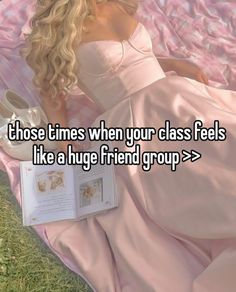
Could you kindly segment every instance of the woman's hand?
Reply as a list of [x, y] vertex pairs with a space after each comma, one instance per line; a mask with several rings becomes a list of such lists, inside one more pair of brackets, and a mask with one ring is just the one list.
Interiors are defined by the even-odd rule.
[[174, 71], [180, 76], [187, 77], [193, 79], [194, 79], [207, 85], [209, 84], [207, 75], [196, 65], [193, 63], [187, 60], [173, 59], [165, 58], [161, 58], [157, 57], [157, 59], [164, 72], [170, 71]]
[[197, 80], [198, 81], [207, 85], [209, 85], [208, 77], [207, 76], [198, 66], [191, 62], [186, 60], [175, 60], [174, 63], [174, 71], [180, 76], [186, 77]]
[[[50, 98], [46, 98], [42, 99], [41, 105], [47, 117], [49, 122], [53, 125], [58, 124], [63, 128], [69, 128], [68, 124], [66, 110], [66, 105], [65, 96], [61, 94], [57, 97], [60, 102], [59, 106], [56, 109], [54, 103]], [[84, 150], [82, 146], [82, 145], [77, 142], [73, 141], [57, 141], [57, 151], [63, 152], [67, 155], [67, 149], [69, 144], [73, 145], [72, 146], [72, 150], [77, 152], [78, 151], [82, 151]]]
[[75, 152], [83, 152], [84, 150], [83, 146], [79, 143], [75, 141], [58, 141], [58, 146], [57, 150], [61, 152], [65, 152], [63, 153], [67, 154], [67, 150], [69, 145], [72, 145], [72, 151]]

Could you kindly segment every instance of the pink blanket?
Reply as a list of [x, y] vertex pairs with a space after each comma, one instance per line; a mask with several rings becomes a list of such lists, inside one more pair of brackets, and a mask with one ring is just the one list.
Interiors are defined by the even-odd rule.
[[[148, 28], [153, 39], [154, 49], [157, 55], [162, 56], [184, 57], [189, 58], [207, 71], [212, 86], [232, 89], [236, 89], [236, 51], [235, 47], [236, 39], [235, 31], [236, 25], [236, 4], [232, 1], [198, 0], [194, 1], [176, 0], [145, 0], [141, 5], [137, 16]], [[23, 33], [28, 30], [28, 21], [34, 10], [34, 1], [26, 0], [9, 0], [0, 2], [0, 95], [3, 95], [5, 88], [12, 88], [27, 99], [31, 104], [36, 104], [38, 95], [31, 82], [32, 74], [31, 70], [19, 56], [18, 51], [24, 42]], [[94, 262], [94, 270], [86, 271], [81, 271], [75, 257], [69, 253], [71, 258], [60, 253], [58, 248], [52, 244], [59, 235], [68, 232], [69, 223], [65, 222], [53, 223], [53, 237], [48, 238], [47, 229], [51, 224], [34, 227], [41, 237], [68, 267], [83, 277], [93, 289], [98, 289], [94, 285], [95, 281], [93, 271], [100, 268], [100, 261]], [[68, 113], [71, 125], [88, 127], [98, 115], [99, 111], [93, 102], [92, 102], [78, 90], [76, 89], [68, 99]], [[20, 204], [19, 161], [12, 159], [2, 152], [0, 154], [1, 168], [7, 172], [9, 176], [12, 190]], [[83, 230], [90, 227], [94, 234], [101, 232], [97, 225], [88, 225], [85, 219], [78, 230], [74, 229], [76, 233], [74, 245], [70, 247], [72, 251], [83, 249], [84, 261], [86, 261], [85, 243], [89, 252], [92, 252], [93, 244], [85, 241]], [[97, 248], [103, 251], [108, 250], [103, 256], [109, 260], [109, 246], [104, 239], [103, 246]], [[103, 275], [110, 275], [109, 279], [113, 279], [109, 272], [102, 265]], [[119, 279], [113, 278], [114, 283]]]

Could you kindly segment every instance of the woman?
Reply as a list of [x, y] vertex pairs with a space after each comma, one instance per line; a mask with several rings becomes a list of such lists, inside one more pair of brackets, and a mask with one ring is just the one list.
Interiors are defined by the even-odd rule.
[[[97, 253], [93, 257], [99, 257], [99, 252], [107, 261], [107, 267], [112, 260], [112, 276], [107, 269], [96, 270], [95, 266], [78, 260], [86, 277], [92, 282], [98, 291], [155, 291], [172, 292], [235, 291], [236, 284], [234, 274], [236, 266], [235, 250], [236, 236], [236, 185], [235, 181], [236, 163], [234, 152], [236, 139], [235, 126], [236, 93], [207, 86], [208, 82], [205, 74], [194, 65], [183, 61], [159, 60], [153, 54], [150, 37], [142, 24], [137, 22], [134, 17], [137, 6], [136, 1], [50, 0], [38, 1], [36, 13], [32, 21], [32, 31], [26, 40], [26, 48], [23, 53], [28, 63], [35, 72], [34, 84], [40, 89], [42, 104], [50, 122], [66, 127], [65, 93], [73, 84], [78, 84], [81, 89], [100, 106], [103, 112], [93, 124], [98, 127], [100, 120], [105, 120], [107, 127], [163, 127], [167, 119], [173, 127], [192, 127], [195, 120], [202, 120], [206, 128], [213, 128], [214, 137], [210, 141], [198, 140], [193, 141], [175, 140], [140, 142], [142, 151], [170, 151], [195, 150], [202, 154], [202, 158], [195, 162], [181, 162], [174, 173], [169, 167], [154, 164], [149, 172], [144, 172], [141, 166], [116, 166], [116, 179], [121, 205], [115, 210], [86, 219], [92, 230], [96, 224], [105, 234], [101, 242], [97, 242]], [[220, 126], [227, 130], [227, 139], [219, 142], [216, 137], [218, 131], [212, 127], [215, 120], [220, 120]], [[63, 244], [56, 243], [64, 254], [76, 257], [76, 253], [70, 252]], [[102, 248], [104, 240], [108, 240], [111, 251], [111, 256]], [[113, 145], [121, 150], [128, 150], [124, 143], [115, 141]], [[164, 71], [175, 70], [180, 76], [166, 77]], [[65, 151], [69, 142], [60, 142], [59, 148]], [[84, 236], [89, 235], [84, 228]], [[87, 237], [92, 239], [92, 233]]]

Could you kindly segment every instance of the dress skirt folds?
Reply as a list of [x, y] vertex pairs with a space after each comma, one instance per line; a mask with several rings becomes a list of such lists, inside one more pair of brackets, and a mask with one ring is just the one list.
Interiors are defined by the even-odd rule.
[[[188, 161], [179, 163], [175, 172], [171, 171], [168, 165], [154, 164], [149, 172], [143, 171], [141, 165], [116, 165], [115, 169], [118, 191], [120, 198], [120, 207], [73, 224], [66, 222], [64, 232], [55, 237], [56, 231], [52, 224], [47, 226], [47, 233], [52, 244], [55, 249], [77, 262], [83, 272], [92, 283], [96, 283], [97, 291], [128, 291], [149, 292], [153, 291], [170, 292], [235, 292], [236, 286], [235, 270], [236, 270], [236, 160], [235, 154], [236, 144], [236, 92], [216, 89], [190, 79], [176, 76], [170, 76], [159, 80], [122, 100], [99, 116], [92, 126], [97, 127], [103, 119], [107, 127], [153, 127], [157, 129], [164, 126], [167, 119], [173, 127], [192, 127], [195, 120], [201, 120], [206, 128], [213, 127], [215, 120], [219, 120], [220, 126], [227, 130], [227, 138], [223, 141], [162, 141], [155, 139], [145, 142], [139, 141], [142, 151], [170, 151], [195, 150], [203, 156], [195, 162]], [[124, 141], [113, 141], [112, 145], [122, 151], [129, 150]]]
[[[179, 163], [175, 172], [170, 170], [170, 166], [154, 164], [149, 172], [144, 172], [141, 165], [120, 165], [115, 167], [117, 186], [120, 199], [119, 207], [78, 222], [65, 221], [50, 223], [34, 227], [51, 248], [70, 269], [81, 275], [96, 292], [236, 292], [236, 92], [213, 88], [187, 78], [173, 76], [165, 77], [153, 53], [152, 42], [160, 56], [189, 57], [203, 68], [206, 63], [214, 84], [228, 85], [235, 89], [235, 30], [234, 1], [176, 1], [145, 0], [140, 3], [140, 17], [153, 35], [151, 40], [141, 23], [127, 41], [120, 42], [99, 42], [80, 47], [78, 55], [82, 71], [78, 75], [85, 85], [84, 92], [103, 106], [103, 112], [91, 126], [99, 126], [101, 120], [105, 121], [107, 127], [163, 127], [167, 119], [173, 127], [192, 127], [194, 120], [201, 120], [206, 128], [213, 127], [214, 120], [219, 120], [221, 126], [227, 130], [227, 139], [223, 141], [160, 141], [156, 139], [147, 142], [139, 141], [142, 151], [170, 151], [195, 150], [203, 156], [194, 162], [189, 161]], [[4, 24], [0, 28], [0, 46], [1, 52], [0, 81], [2, 96], [5, 88], [12, 88], [28, 99], [32, 104], [36, 104], [37, 93], [32, 84], [32, 73], [20, 57], [17, 49], [24, 43], [23, 33], [28, 32], [29, 26], [28, 17], [34, 13], [35, 1], [23, 0], [0, 1], [0, 17]], [[7, 170], [13, 191], [20, 202], [19, 163], [1, 153], [1, 167]], [[87, 108], [78, 98], [79, 118], [85, 117], [92, 121], [95, 111], [91, 102]], [[112, 143], [114, 147], [119, 147], [120, 151], [129, 150], [122, 141]]]

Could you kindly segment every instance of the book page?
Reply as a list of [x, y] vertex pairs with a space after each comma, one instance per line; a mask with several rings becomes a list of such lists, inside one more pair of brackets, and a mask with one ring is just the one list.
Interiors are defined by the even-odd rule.
[[63, 166], [55, 164], [53, 165], [34, 165], [29, 161], [20, 163], [21, 171], [21, 188], [23, 204], [22, 203], [23, 211], [23, 225], [35, 225], [55, 221], [69, 219], [74, 219], [76, 216], [76, 210], [74, 193], [73, 172], [73, 168], [70, 166]]
[[82, 219], [83, 218], [101, 211], [108, 210], [117, 206], [117, 201], [116, 197], [117, 195], [116, 191], [116, 187], [114, 179], [114, 165], [102, 165], [98, 164], [93, 166], [90, 171], [83, 171], [81, 167], [77, 166], [75, 173], [75, 191], [77, 203], [77, 214], [78, 218]]

